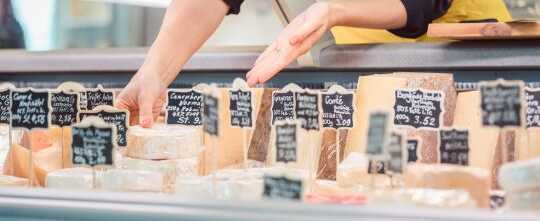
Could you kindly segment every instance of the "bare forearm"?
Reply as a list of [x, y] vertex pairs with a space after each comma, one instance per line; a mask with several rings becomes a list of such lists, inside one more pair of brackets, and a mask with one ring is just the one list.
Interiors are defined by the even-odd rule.
[[173, 0], [167, 11], [159, 33], [155, 41], [149, 51], [146, 59], [139, 73], [146, 74], [156, 74], [159, 79], [164, 85], [168, 85], [176, 78], [182, 67], [189, 59], [202, 45], [218, 27], [228, 10], [228, 6], [221, 0]]
[[407, 19], [407, 13], [403, 5], [400, 0], [329, 0], [330, 11], [330, 24], [333, 26], [347, 26], [380, 29], [393, 29], [400, 28], [406, 25]]

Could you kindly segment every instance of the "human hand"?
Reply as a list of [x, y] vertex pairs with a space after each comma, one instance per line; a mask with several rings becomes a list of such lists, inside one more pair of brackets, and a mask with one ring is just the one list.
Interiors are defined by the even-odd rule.
[[281, 32], [277, 38], [257, 59], [253, 68], [246, 75], [247, 81], [250, 86], [266, 82], [298, 57], [306, 53], [323, 35], [332, 26], [331, 22], [330, 3], [324, 2], [312, 4], [308, 9], [298, 16]]
[[118, 96], [115, 106], [121, 109], [127, 109], [130, 113], [130, 125], [138, 124], [146, 128], [151, 127], [159, 115], [162, 108], [165, 102], [165, 96], [166, 86], [160, 81], [159, 77], [141, 69], [131, 80], [128, 85], [124, 88]]

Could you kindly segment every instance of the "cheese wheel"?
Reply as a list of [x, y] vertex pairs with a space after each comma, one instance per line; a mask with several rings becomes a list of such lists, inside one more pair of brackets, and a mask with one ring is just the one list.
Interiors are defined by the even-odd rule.
[[68, 189], [89, 190], [94, 188], [93, 174], [92, 169], [88, 168], [78, 167], [73, 168], [68, 168], [54, 171], [47, 174], [46, 179], [46, 188]]
[[197, 172], [198, 158], [190, 158], [174, 160], [146, 160], [136, 159], [128, 157], [123, 157], [121, 163], [120, 168], [125, 169], [134, 170], [138, 170], [156, 172], [162, 173], [164, 177], [164, 181], [168, 191], [173, 189], [176, 178], [178, 176], [184, 177], [189, 176], [197, 176]]
[[475, 200], [471, 196], [468, 191], [460, 190], [446, 190], [422, 188], [415, 188], [411, 189], [395, 189], [379, 190], [368, 193], [368, 204], [372, 206], [391, 207], [391, 206], [408, 207], [440, 208], [448, 209], [449, 208], [474, 208], [476, 204]]
[[27, 186], [28, 184], [28, 179], [24, 178], [17, 177], [13, 176], [4, 175], [0, 175], [0, 187], [20, 187]]
[[152, 160], [179, 159], [197, 157], [202, 149], [201, 129], [194, 127], [174, 126], [170, 126], [162, 124], [156, 124], [151, 128], [143, 128], [139, 126], [130, 127], [128, 143], [127, 155], [132, 158]]
[[111, 191], [134, 192], [165, 192], [165, 182], [163, 174], [158, 172], [135, 170], [114, 169], [110, 169], [103, 173], [102, 184], [102, 189]]
[[490, 176], [487, 170], [480, 168], [468, 167], [453, 165], [434, 165], [417, 163], [408, 165], [405, 174], [405, 186], [411, 188], [423, 188], [446, 189], [458, 189], [467, 190], [476, 201], [478, 207], [487, 208], [489, 207], [490, 197]]
[[498, 178], [500, 186], [506, 191], [510, 193], [513, 192], [540, 192], [540, 158], [525, 161], [521, 161], [505, 164], [501, 167]]

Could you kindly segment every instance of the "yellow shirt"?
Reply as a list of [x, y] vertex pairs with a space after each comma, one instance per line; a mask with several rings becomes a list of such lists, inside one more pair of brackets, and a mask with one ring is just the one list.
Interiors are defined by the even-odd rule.
[[[467, 20], [480, 20], [484, 19], [495, 18], [499, 21], [504, 22], [512, 19], [510, 14], [502, 0], [453, 0], [453, 3], [444, 16], [434, 21], [434, 23], [455, 23]], [[336, 40], [336, 44], [348, 44], [379, 43], [396, 43], [405, 42], [432, 41], [425, 35], [415, 39], [402, 38], [391, 33], [385, 30], [366, 29], [362, 28], [339, 27], [335, 27], [331, 30]]]

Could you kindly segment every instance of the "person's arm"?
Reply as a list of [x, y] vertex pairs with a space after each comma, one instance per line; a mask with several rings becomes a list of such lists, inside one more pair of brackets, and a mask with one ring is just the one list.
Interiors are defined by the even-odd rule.
[[378, 29], [387, 29], [398, 35], [406, 37], [413, 37], [422, 33], [423, 27], [427, 28], [427, 24], [444, 13], [450, 4], [451, 0], [333, 0], [326, 2], [320, 2], [313, 5], [297, 17], [281, 32], [276, 41], [271, 44], [260, 56], [255, 63], [254, 67], [246, 74], [248, 84], [252, 86], [267, 81], [298, 57], [307, 52], [321, 37], [326, 31], [335, 26], [347, 26]]
[[119, 95], [116, 106], [120, 108], [130, 110], [132, 118], [131, 123], [134, 124], [138, 123], [145, 127], [149, 127], [153, 124], [153, 120], [157, 117], [163, 104], [163, 96], [168, 86], [178, 75], [182, 67], [188, 60], [202, 45], [217, 28], [225, 16], [229, 11], [229, 1], [219, 0], [173, 0], [167, 11], [157, 38], [151, 47], [143, 64], [139, 70], [133, 77], [130, 82]]

